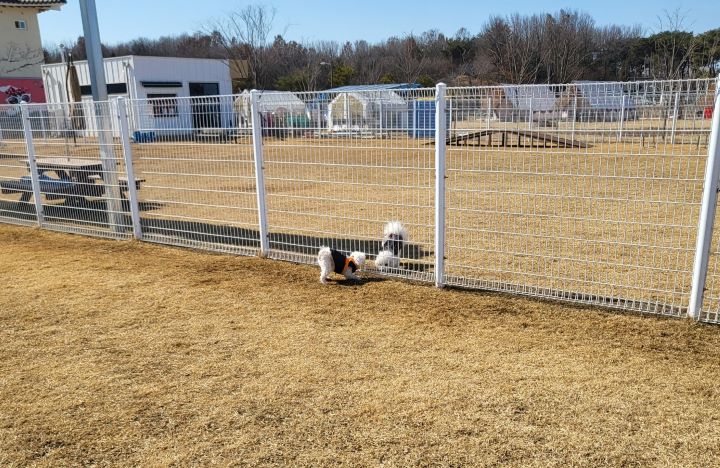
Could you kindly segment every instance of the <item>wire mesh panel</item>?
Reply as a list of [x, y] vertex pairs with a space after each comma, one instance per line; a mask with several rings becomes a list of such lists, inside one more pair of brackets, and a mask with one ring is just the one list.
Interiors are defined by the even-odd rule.
[[447, 89], [452, 119], [447, 151], [447, 276], [450, 284], [491, 289], [669, 315], [683, 315], [689, 296], [694, 248], [710, 124], [704, 112], [712, 81], [687, 81], [632, 83], [581, 83], [559, 86], [516, 86]]
[[[32, 139], [38, 172], [38, 182], [44, 216], [43, 227], [61, 231], [109, 237], [122, 238], [128, 237], [130, 224], [123, 196], [123, 186], [124, 168], [121, 151], [113, 131], [113, 122], [116, 118], [112, 103], [108, 102], [68, 104], [27, 104], [28, 124], [32, 131]], [[17, 188], [26, 187], [19, 191], [20, 203], [29, 203], [33, 193], [26, 190], [31, 187], [29, 169], [26, 163], [23, 175], [13, 181]]]
[[37, 221], [34, 204], [31, 200], [32, 192], [28, 166], [27, 150], [23, 128], [23, 122], [20, 105], [0, 105], [0, 222], [27, 225], [35, 225]]
[[[714, 222], [714, 229], [711, 235], [710, 251], [709, 253], [707, 274], [705, 286], [705, 292], [700, 310], [699, 320], [714, 323], [720, 323], [720, 234], [717, 233], [720, 228], [720, 211], [716, 211]], [[712, 119], [714, 115], [720, 108], [718, 104], [720, 101], [720, 90], [715, 89], [713, 94], [709, 96], [705, 103], [703, 113], [707, 120]], [[716, 128], [712, 130], [718, 135], [720, 135], [720, 128]], [[720, 182], [716, 180], [713, 184], [719, 184]], [[714, 157], [714, 155], [709, 155], [709, 157]], [[718, 185], [712, 188], [716, 189]]]
[[433, 260], [434, 132], [426, 121], [425, 132], [413, 134], [413, 106], [422, 103], [426, 113], [433, 113], [434, 89], [415, 89], [329, 93], [263, 93], [257, 98], [263, 126], [265, 178], [271, 257], [301, 262], [314, 262], [321, 247], [326, 246], [347, 252], [362, 251], [373, 260], [381, 248], [384, 225], [390, 221], [400, 221], [407, 228], [410, 240], [399, 254], [398, 262], [385, 265], [384, 272], [418, 279], [431, 279]]
[[151, 241], [218, 251], [246, 254], [256, 254], [259, 245], [258, 220], [252, 140], [248, 121], [249, 107], [241, 96], [204, 96], [188, 98], [173, 97], [130, 101], [129, 114], [134, 170], [140, 187], [139, 196], [143, 239]]

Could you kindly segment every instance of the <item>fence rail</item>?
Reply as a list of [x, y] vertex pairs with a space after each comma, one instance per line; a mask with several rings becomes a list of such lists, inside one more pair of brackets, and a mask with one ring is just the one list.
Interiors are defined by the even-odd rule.
[[397, 268], [383, 269], [383, 274], [452, 286], [507, 292], [670, 316], [690, 315], [703, 321], [720, 323], [720, 243], [714, 229], [718, 187], [720, 108], [715, 79], [618, 83], [428, 88], [295, 93], [255, 91], [232, 96], [178, 97], [100, 102], [0, 105], [0, 221], [88, 235], [148, 241], [312, 264], [321, 245], [366, 252], [372, 261], [379, 251], [386, 221], [402, 221], [411, 233]]

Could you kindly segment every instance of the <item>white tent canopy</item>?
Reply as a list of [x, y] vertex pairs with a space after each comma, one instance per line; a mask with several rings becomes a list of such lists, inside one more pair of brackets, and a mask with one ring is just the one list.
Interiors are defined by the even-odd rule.
[[543, 111], [545, 112], [555, 110], [557, 98], [551, 87], [546, 85], [503, 85], [504, 92], [507, 99], [515, 109], [533, 111]]
[[374, 126], [382, 123], [385, 128], [403, 128], [407, 126], [408, 116], [408, 102], [392, 90], [373, 90], [375, 91], [352, 92], [341, 92], [328, 104], [328, 128], [340, 126], [347, 128], [358, 126]]
[[287, 114], [291, 114], [295, 115], [307, 113], [307, 108], [305, 103], [293, 93], [288, 91], [261, 91], [258, 96], [258, 105], [260, 112], [266, 113]]
[[574, 81], [573, 84], [577, 87], [579, 96], [584, 99], [586, 105], [594, 108], [610, 110], [618, 110], [622, 108], [629, 109], [636, 107], [634, 101], [628, 96], [623, 99], [626, 95], [622, 83], [610, 82], [580, 81]]
[[[306, 104], [292, 92], [282, 91], [261, 91], [258, 96], [258, 107], [260, 112], [265, 114], [290, 115], [308, 115], [308, 110]], [[234, 100], [234, 109], [238, 117], [238, 123], [241, 128], [250, 127], [251, 119], [251, 98], [249, 90], [245, 90]]]

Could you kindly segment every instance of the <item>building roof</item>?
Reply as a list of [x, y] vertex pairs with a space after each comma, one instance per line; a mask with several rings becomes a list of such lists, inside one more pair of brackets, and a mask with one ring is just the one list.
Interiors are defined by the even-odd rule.
[[325, 92], [346, 92], [369, 91], [387, 90], [408, 89], [420, 88], [421, 86], [416, 83], [396, 83], [392, 84], [377, 84], [355, 85], [350, 85], [333, 88], [325, 90]]
[[66, 0], [0, 0], [0, 6], [23, 7], [30, 7], [37, 8], [43, 11], [50, 9], [54, 9], [58, 10], [67, 3]]
[[[210, 61], [227, 63], [227, 59], [200, 58], [192, 57], [178, 57], [160, 56], [138, 55], [122, 55], [124, 56], [108, 57], [103, 58], [104, 63], [116, 61], [123, 61], [141, 59], [165, 60], [198, 61]], [[56, 63], [43, 64], [41, 69], [50, 69], [56, 67], [66, 67], [66, 64], [62, 62], [54, 62]], [[73, 61], [76, 66], [87, 65], [87, 60], [75, 60]], [[1, 4], [2, 0], [0, 0]]]

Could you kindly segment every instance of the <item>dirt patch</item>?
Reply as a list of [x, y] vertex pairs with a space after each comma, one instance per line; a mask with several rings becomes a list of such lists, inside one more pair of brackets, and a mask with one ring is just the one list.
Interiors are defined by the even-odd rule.
[[223, 256], [133, 242], [109, 241], [1, 225], [0, 368], [0, 465], [76, 465], [257, 464], [325, 465], [329, 464], [552, 465], [717, 465], [717, 429], [720, 418], [720, 328], [686, 322], [617, 314], [497, 295], [447, 290], [389, 280], [372, 279], [356, 286], [339, 281], [322, 288], [316, 268], [253, 258]]

